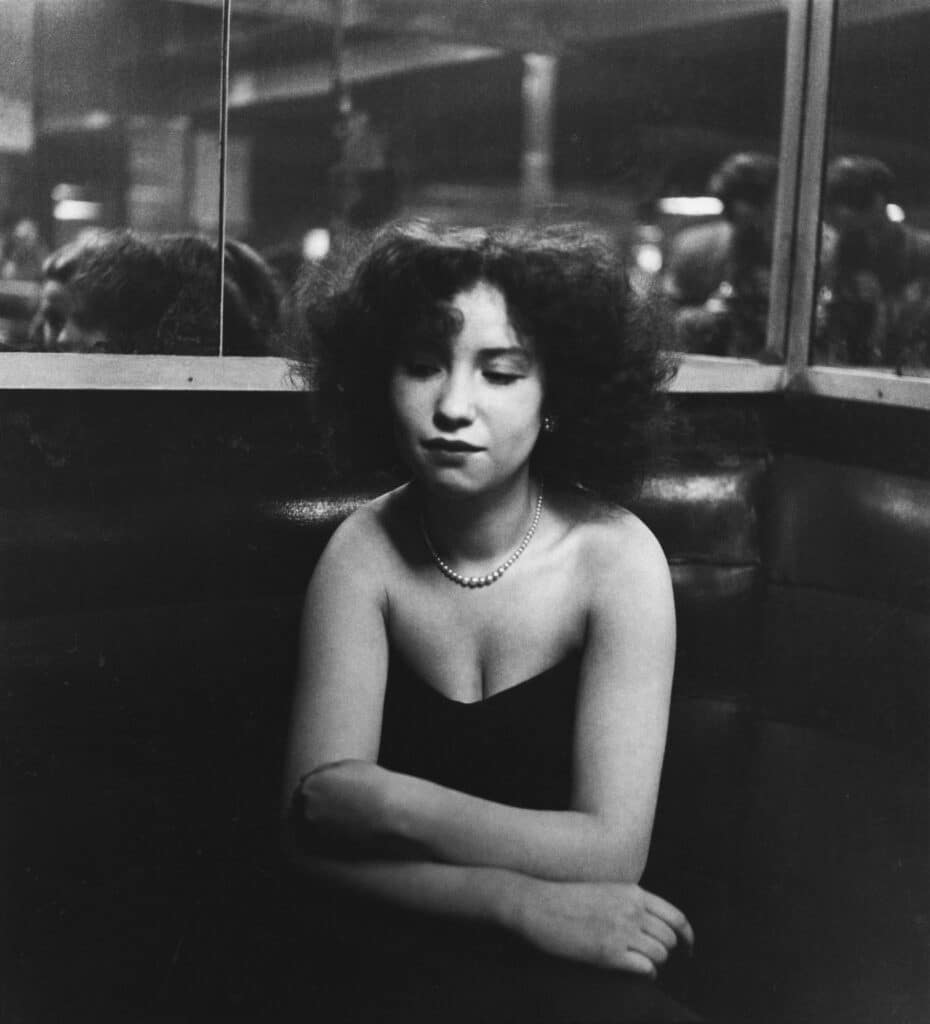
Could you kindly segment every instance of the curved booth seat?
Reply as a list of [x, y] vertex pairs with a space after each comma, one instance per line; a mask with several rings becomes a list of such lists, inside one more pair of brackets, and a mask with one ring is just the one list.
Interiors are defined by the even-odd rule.
[[774, 463], [769, 489], [764, 542], [768, 580], [762, 650], [764, 670], [760, 697], [768, 714], [910, 753], [926, 764], [929, 727], [927, 686], [930, 644], [930, 482], [867, 468], [844, 466], [819, 460], [788, 457]]
[[6, 619], [79, 610], [123, 608], [303, 593], [316, 560], [333, 529], [349, 511], [373, 494], [354, 494], [331, 498], [286, 495], [236, 496], [213, 487], [178, 495], [159, 495], [97, 505], [85, 502], [53, 504], [45, 507], [5, 510], [0, 523], [0, 613]]
[[[264, 905], [277, 880], [276, 802], [302, 591], [331, 530], [368, 492], [331, 495], [261, 493], [236, 498], [207, 482], [183, 495], [88, 504], [62, 502], [5, 511], [0, 519], [0, 791], [5, 917], [14, 923], [4, 1001], [17, 1021], [185, 1019], [184, 1001], [194, 987], [224, 1020], [260, 1005], [287, 937]], [[927, 994], [927, 784], [930, 490], [923, 480], [803, 458], [751, 455], [666, 472], [649, 480], [636, 509], [661, 539], [671, 564], [680, 626], [675, 695], [647, 883], [686, 908], [699, 934], [696, 958], [669, 971], [666, 983], [681, 1000], [716, 1021], [918, 1020]]]
[[767, 571], [773, 584], [839, 593], [925, 612], [930, 609], [930, 481], [861, 467], [840, 465], [815, 459], [787, 456], [774, 463], [768, 489], [765, 538]]

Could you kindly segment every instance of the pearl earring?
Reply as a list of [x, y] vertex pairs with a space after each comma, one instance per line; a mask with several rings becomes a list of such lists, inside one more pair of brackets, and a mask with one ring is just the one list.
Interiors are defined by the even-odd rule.
[[542, 428], [545, 433], [550, 434], [554, 432], [556, 428], [556, 418], [548, 415], [543, 417]]

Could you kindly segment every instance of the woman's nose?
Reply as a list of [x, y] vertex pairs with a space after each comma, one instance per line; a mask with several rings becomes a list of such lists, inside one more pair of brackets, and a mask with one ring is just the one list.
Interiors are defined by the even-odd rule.
[[467, 424], [473, 419], [474, 414], [472, 389], [465, 375], [454, 372], [446, 376], [437, 396], [434, 413], [436, 424], [445, 428]]

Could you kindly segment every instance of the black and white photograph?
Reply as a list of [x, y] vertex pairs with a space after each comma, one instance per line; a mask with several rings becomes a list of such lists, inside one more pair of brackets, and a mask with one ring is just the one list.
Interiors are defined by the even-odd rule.
[[0, 1024], [930, 1024], [930, 61], [930, 0], [0, 0]]

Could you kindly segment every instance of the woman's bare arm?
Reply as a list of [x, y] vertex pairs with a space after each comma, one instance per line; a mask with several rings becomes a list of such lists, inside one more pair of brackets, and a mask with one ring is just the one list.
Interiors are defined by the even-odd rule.
[[285, 844], [292, 866], [318, 881], [343, 887], [389, 905], [437, 916], [501, 927], [547, 953], [594, 965], [653, 976], [680, 942], [690, 948], [694, 941], [693, 931], [682, 913], [666, 901], [634, 885], [610, 883], [562, 883], [545, 881], [502, 869], [441, 864], [413, 861], [338, 861], [304, 854], [292, 841]]
[[357, 756], [313, 774], [300, 786], [306, 816], [318, 829], [339, 832], [346, 839], [394, 839], [423, 850], [439, 861], [467, 865], [501, 867], [549, 879], [583, 881], [637, 881], [645, 866], [663, 756], [674, 651], [674, 614], [668, 570], [660, 547], [645, 527], [633, 518], [610, 524], [589, 540], [583, 570], [592, 592], [578, 709], [573, 810], [550, 812], [520, 809], [479, 799], [417, 779], [385, 771]]
[[307, 591], [301, 623], [299, 659], [285, 769], [283, 801], [287, 810], [298, 782], [305, 773], [324, 764], [351, 757], [375, 762], [380, 742], [382, 710], [388, 663], [388, 648], [385, 622], [386, 598], [381, 581], [380, 562], [384, 559], [377, 516], [367, 507], [352, 515], [336, 532], [319, 559]]
[[[308, 591], [284, 793], [285, 848], [293, 864], [311, 876], [406, 908], [501, 925], [550, 953], [651, 974], [679, 940], [691, 942], [690, 925], [674, 907], [631, 884], [578, 882], [584, 878], [624, 876], [615, 866], [590, 871], [588, 863], [615, 858], [615, 840], [631, 817], [602, 829], [596, 805], [615, 793], [605, 781], [618, 767], [613, 756], [599, 758], [595, 772], [578, 765], [575, 801], [592, 803], [569, 812], [531, 812], [479, 800], [383, 770], [376, 765], [387, 666], [386, 599], [380, 588], [377, 524], [368, 512], [342, 527], [321, 558]], [[612, 711], [598, 695], [597, 677], [609, 655], [610, 608], [601, 620], [600, 604], [594, 601], [584, 667], [583, 695], [577, 723], [580, 741], [597, 749], [599, 721]], [[329, 838], [346, 838], [360, 857], [334, 858], [300, 842], [298, 832], [316, 819]], [[377, 851], [399, 839], [409, 847], [409, 857], [386, 861]], [[340, 783], [324, 797], [325, 810], [317, 815], [312, 803], [331, 782]], [[562, 883], [532, 876], [531, 867], [541, 875], [576, 879]], [[538, 840], [544, 852], [541, 856], [533, 848]]]

